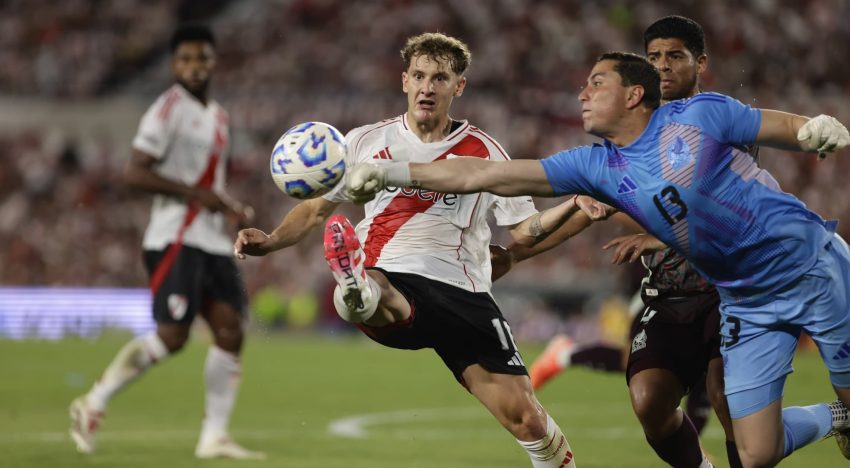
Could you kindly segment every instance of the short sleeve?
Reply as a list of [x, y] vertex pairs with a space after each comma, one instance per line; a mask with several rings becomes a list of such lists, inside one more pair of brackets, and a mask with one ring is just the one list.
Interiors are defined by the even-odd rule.
[[170, 143], [172, 133], [171, 129], [177, 119], [174, 117], [175, 109], [169, 109], [167, 113], [163, 107], [169, 105], [166, 99], [160, 98], [146, 111], [141, 120], [137, 133], [134, 138], [132, 144], [133, 148], [150, 155], [158, 159], [162, 159]]
[[540, 161], [546, 174], [548, 181], [556, 196], [579, 193], [592, 193], [592, 188], [588, 182], [592, 160], [591, 155], [592, 147], [582, 146], [558, 152]]
[[691, 119], [695, 119], [700, 128], [711, 135], [720, 142], [735, 145], [749, 145], [755, 142], [761, 125], [761, 111], [728, 96], [716, 93], [700, 93], [686, 102], [686, 109], [683, 113]]
[[493, 215], [498, 226], [511, 226], [523, 221], [538, 212], [531, 197], [524, 196], [510, 197], [504, 197], [496, 196], [495, 203], [493, 209]]

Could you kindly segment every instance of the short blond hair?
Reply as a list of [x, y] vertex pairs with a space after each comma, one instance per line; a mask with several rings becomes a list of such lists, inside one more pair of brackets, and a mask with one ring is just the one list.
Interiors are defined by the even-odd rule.
[[410, 37], [401, 51], [401, 55], [406, 71], [409, 67], [412, 59], [417, 56], [426, 56], [432, 59], [441, 59], [448, 62], [452, 70], [459, 75], [463, 74], [469, 66], [471, 62], [471, 53], [467, 45], [462, 41], [453, 37], [440, 33], [424, 33], [417, 36]]

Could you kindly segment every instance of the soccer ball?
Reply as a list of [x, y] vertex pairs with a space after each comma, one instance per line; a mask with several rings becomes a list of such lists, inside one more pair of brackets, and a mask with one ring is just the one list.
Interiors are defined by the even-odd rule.
[[321, 122], [307, 122], [295, 126], [286, 131], [276, 143], [271, 155], [270, 166], [271, 175], [278, 188], [286, 194], [299, 199], [308, 199], [320, 196], [328, 192], [341, 180], [345, 170], [345, 160], [346, 148], [343, 135], [332, 126]]

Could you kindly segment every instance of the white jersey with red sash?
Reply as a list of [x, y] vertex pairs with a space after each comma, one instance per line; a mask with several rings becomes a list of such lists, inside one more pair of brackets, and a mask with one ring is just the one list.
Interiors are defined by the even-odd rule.
[[[418, 189], [389, 187], [365, 205], [365, 218], [356, 228], [366, 255], [366, 266], [378, 267], [390, 271], [416, 274], [474, 292], [488, 292], [491, 288], [489, 245], [491, 235], [487, 219], [492, 213], [498, 225], [507, 226], [520, 222], [537, 212], [530, 197], [501, 197], [487, 193], [465, 194], [444, 194]], [[424, 143], [409, 129], [404, 115], [355, 129], [346, 135], [348, 168], [357, 163], [407, 160], [414, 162], [425, 163], [459, 154], [497, 161], [510, 159], [499, 144], [484, 132], [464, 121], [442, 141]], [[348, 201], [342, 183], [324, 198], [336, 202]], [[394, 147], [397, 155], [391, 154]]]
[[[218, 103], [211, 101], [205, 106], [178, 84], [176, 84], [158, 98], [142, 117], [138, 132], [133, 141], [133, 148], [159, 159], [155, 171], [164, 177], [189, 185], [206, 187], [220, 193], [224, 192], [226, 172], [225, 152], [229, 143], [228, 115]], [[167, 244], [182, 244], [198, 248], [212, 254], [229, 255], [232, 249], [232, 240], [225, 230], [223, 215], [219, 213], [213, 213], [182, 198], [158, 194], [153, 199], [150, 221], [144, 236], [143, 248], [147, 250], [163, 250]]]

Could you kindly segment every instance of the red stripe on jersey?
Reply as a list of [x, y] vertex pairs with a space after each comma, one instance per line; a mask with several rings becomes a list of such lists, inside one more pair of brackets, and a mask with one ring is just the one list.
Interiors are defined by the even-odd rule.
[[[183, 246], [183, 238], [186, 231], [193, 222], [199, 213], [201, 208], [195, 201], [190, 201], [187, 205], [187, 211], [174, 243], [171, 244], [165, 254], [156, 267], [150, 279], [150, 290], [155, 295], [177, 258]], [[216, 170], [227, 141], [226, 135], [224, 131], [224, 120], [219, 120], [219, 125], [215, 127], [214, 141], [207, 166], [195, 186], [208, 189], [212, 187], [215, 177]]]
[[181, 97], [179, 91], [175, 89], [172, 89], [166, 98], [158, 114], [158, 118], [164, 121], [168, 119], [173, 108], [175, 104]]
[[471, 127], [470, 131], [476, 134], [480, 135], [490, 141], [495, 148], [497, 148], [505, 160], [509, 160], [510, 159], [507, 155], [503, 149], [495, 140], [485, 133], [476, 127]]
[[[469, 222], [467, 223], [471, 226], [473, 220], [478, 207], [481, 200], [481, 194], [479, 193], [474, 207], [471, 213]], [[460, 255], [460, 251], [463, 245], [463, 240], [466, 229], [461, 229], [459, 246], [456, 250], [457, 258], [460, 262], [461, 257]], [[470, 281], [473, 289], [473, 292], [477, 292], [474, 281], [469, 275], [465, 264], [461, 262], [463, 269], [464, 273]]]
[[[364, 250], [367, 257], [365, 267], [371, 267], [376, 265], [383, 249], [401, 227], [415, 215], [427, 211], [437, 200], [426, 200], [414, 195], [405, 195], [400, 189], [393, 200], [385, 207], [383, 211], [374, 218], [369, 229]], [[466, 135], [462, 140], [438, 157], [434, 161], [444, 159], [450, 154], [456, 154], [484, 158], [489, 158], [489, 151], [484, 142], [474, 135]]]

